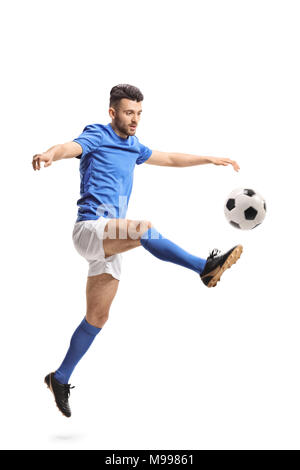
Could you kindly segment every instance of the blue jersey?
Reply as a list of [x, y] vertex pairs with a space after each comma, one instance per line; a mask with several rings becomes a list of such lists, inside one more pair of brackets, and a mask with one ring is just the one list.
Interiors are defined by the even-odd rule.
[[106, 125], [98, 124], [93, 124], [86, 126], [80, 136], [72, 141], [79, 143], [82, 148], [82, 154], [76, 158], [80, 158], [80, 199], [76, 202], [79, 207], [76, 222], [84, 220], [98, 219], [101, 216], [113, 218], [125, 218], [132, 189], [134, 169], [136, 164], [140, 164], [146, 161], [152, 155], [152, 150], [140, 143], [136, 136], [129, 136], [125, 138], [120, 137], [113, 129], [110, 123]]

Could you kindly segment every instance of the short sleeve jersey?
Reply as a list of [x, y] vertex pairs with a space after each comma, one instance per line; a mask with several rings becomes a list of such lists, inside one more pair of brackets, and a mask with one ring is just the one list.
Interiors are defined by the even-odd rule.
[[80, 158], [80, 199], [76, 202], [79, 208], [76, 222], [84, 220], [93, 220], [97, 219], [101, 216], [112, 218], [125, 218], [130, 197], [132, 191], [133, 177], [135, 166], [143, 163], [151, 156], [152, 150], [140, 143], [136, 136], [129, 136], [125, 138], [120, 137], [113, 129], [110, 123], [106, 125], [98, 124], [87, 125], [79, 136], [72, 141], [79, 143], [82, 148], [82, 154], [75, 158]]

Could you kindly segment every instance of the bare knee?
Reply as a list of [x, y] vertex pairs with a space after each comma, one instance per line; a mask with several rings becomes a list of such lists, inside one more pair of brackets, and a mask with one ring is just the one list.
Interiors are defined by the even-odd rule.
[[144, 221], [142, 222], [146, 225], [147, 229], [151, 228], [152, 227], [152, 223], [149, 221]]
[[148, 229], [152, 227], [152, 223], [151, 222], [146, 220], [141, 220], [143, 221], [129, 221], [134, 223], [132, 224], [130, 224], [128, 228], [129, 235], [133, 238], [137, 239], [141, 238], [141, 237]]
[[86, 315], [86, 318], [87, 322], [94, 326], [98, 328], [102, 328], [107, 321], [109, 317], [109, 311], [105, 311], [89, 310]]
[[152, 223], [149, 221], [145, 221], [145, 220], [141, 222], [139, 231], [140, 233], [140, 237], [139, 237], [140, 239], [142, 235], [148, 230], [152, 227]]

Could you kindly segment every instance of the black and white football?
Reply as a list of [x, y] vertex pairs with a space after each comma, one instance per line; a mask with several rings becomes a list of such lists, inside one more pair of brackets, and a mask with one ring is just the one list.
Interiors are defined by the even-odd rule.
[[256, 191], [252, 189], [242, 188], [237, 188], [230, 193], [227, 198], [224, 207], [225, 216], [230, 224], [234, 227], [243, 230], [249, 230], [255, 228], [263, 222], [266, 214], [266, 203], [263, 197]]

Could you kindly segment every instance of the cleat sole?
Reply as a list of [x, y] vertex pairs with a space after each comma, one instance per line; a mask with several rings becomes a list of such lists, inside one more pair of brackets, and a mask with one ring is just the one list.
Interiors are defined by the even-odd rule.
[[220, 269], [215, 275], [209, 282], [206, 287], [215, 287], [219, 281], [223, 273], [233, 265], [240, 257], [243, 251], [243, 246], [241, 245], [237, 245], [230, 255], [228, 257], [223, 265]]

